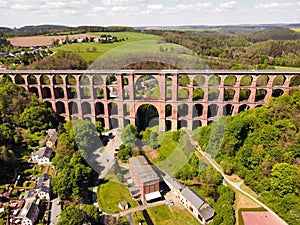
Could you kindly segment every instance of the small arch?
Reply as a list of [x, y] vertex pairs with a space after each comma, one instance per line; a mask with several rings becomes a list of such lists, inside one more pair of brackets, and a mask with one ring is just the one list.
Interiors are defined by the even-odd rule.
[[129, 83], [128, 78], [124, 76], [123, 77], [123, 86], [127, 86]]
[[80, 76], [79, 79], [79, 84], [82, 85], [90, 85], [90, 81], [89, 77], [85, 74], [84, 74]]
[[6, 80], [7, 80], [12, 83], [13, 82], [11, 77], [8, 75], [6, 74], [1, 77], [4, 78]]
[[268, 92], [264, 89], [258, 89], [257, 91], [256, 89], [255, 101], [260, 101], [264, 100], [267, 93]]
[[290, 82], [289, 87], [293, 87], [298, 86], [300, 85], [300, 75], [295, 75], [291, 78]]
[[69, 102], [68, 104], [70, 115], [77, 114], [78, 114], [78, 106], [76, 102]]
[[160, 87], [157, 80], [154, 76], [150, 75], [145, 75], [138, 78], [135, 85], [135, 97], [138, 99], [159, 99], [160, 97]]
[[69, 85], [76, 85], [77, 83], [75, 77], [73, 75], [69, 74], [68, 76], [67, 74], [66, 80], [66, 84]]
[[255, 106], [255, 108], [259, 108], [264, 106], [262, 105], [259, 105]]
[[49, 87], [43, 87], [42, 90], [42, 98], [44, 99], [48, 98], [52, 98], [51, 91]]
[[166, 131], [168, 131], [172, 129], [172, 121], [170, 120], [166, 120]]
[[114, 102], [112, 102], [108, 104], [108, 107], [109, 115], [118, 115], [118, 105]]
[[83, 87], [79, 90], [81, 90], [81, 98], [84, 99], [90, 99], [91, 97], [90, 88], [88, 87]]
[[165, 109], [166, 117], [168, 117], [172, 115], [172, 105], [168, 104], [165, 106]]
[[188, 115], [188, 105], [186, 104], [180, 104], [178, 107], [178, 117], [183, 117]]
[[43, 101], [45, 102], [47, 107], [52, 109], [53, 111], [52, 104], [52, 103], [48, 101]]
[[204, 93], [203, 89], [199, 88], [197, 88], [193, 90], [193, 101], [202, 100], [204, 97]]
[[95, 86], [99, 85], [103, 85], [104, 84], [102, 76], [98, 74], [94, 75], [93, 74], [92, 79], [93, 85], [97, 85]]
[[225, 89], [224, 92], [224, 101], [226, 101], [233, 100], [235, 95], [235, 90], [233, 89]]
[[240, 82], [240, 86], [250, 86], [252, 85], [253, 77], [250, 75], [244, 75], [243, 77], [242, 75]]
[[130, 109], [129, 105], [125, 103], [123, 106], [123, 110], [124, 116], [126, 116], [130, 115]]
[[251, 94], [251, 90], [247, 89], [242, 89], [240, 90], [239, 101], [249, 100], [249, 98]]
[[109, 74], [108, 76], [107, 74], [106, 81], [106, 85], [110, 85], [117, 84], [117, 77], [113, 74]]
[[24, 77], [19, 74], [18, 73], [15, 77], [15, 84], [25, 84], [25, 80]]
[[178, 78], [178, 86], [185, 87], [189, 85], [190, 85], [190, 79], [188, 75], [182, 74], [183, 75], [179, 75]]
[[56, 85], [62, 85], [63, 84], [63, 80], [61, 76], [57, 74], [53, 76], [53, 84]]
[[284, 91], [281, 89], [276, 89], [272, 91], [272, 97], [278, 97], [284, 94]]
[[276, 86], [283, 86], [284, 83], [286, 79], [287, 78], [283, 75], [276, 75], [273, 81], [272, 87], [273, 85], [273, 87]]
[[172, 98], [172, 90], [171, 89], [167, 89], [166, 94], [166, 98], [167, 100], [171, 100]]
[[166, 81], [166, 86], [171, 86], [172, 84], [172, 80], [171, 76], [167, 76]]
[[105, 127], [105, 122], [104, 118], [100, 117], [98, 117], [97, 116], [96, 121], [100, 121], [103, 127]]
[[208, 85], [211, 86], [215, 86], [220, 85], [221, 80], [220, 76], [216, 75], [211, 75], [209, 78]]
[[103, 99], [104, 97], [104, 92], [103, 88], [94, 88], [94, 98], [97, 99]]
[[76, 95], [76, 88], [72, 87], [68, 88], [67, 87], [67, 91], [68, 99], [74, 99]]
[[56, 113], [58, 114], [62, 114], [66, 113], [65, 106], [65, 104], [64, 103], [59, 101], [60, 102], [57, 102], [55, 103], [56, 107]]
[[257, 78], [256, 82], [256, 86], [258, 87], [267, 86], [269, 80], [269, 76], [267, 75], [261, 75]]
[[101, 115], [105, 114], [104, 108], [104, 104], [100, 102], [97, 102], [95, 105], [95, 111], [96, 115]]
[[219, 98], [220, 91], [217, 89], [210, 89], [208, 92], [208, 99], [209, 101], [216, 100]]
[[37, 79], [33, 74], [29, 74], [31, 75], [28, 75], [27, 79], [27, 83], [31, 85], [36, 84], [38, 84]]
[[130, 97], [130, 93], [128, 89], [126, 88], [124, 88], [123, 91], [123, 96], [124, 100], [128, 100]]
[[46, 75], [41, 75], [40, 79], [40, 83], [43, 85], [49, 85], [50, 83], [50, 78]]
[[243, 111], [251, 109], [249, 108], [251, 107], [245, 104], [242, 105], [240, 105], [238, 109], [238, 111], [239, 113]]
[[225, 116], [232, 115], [233, 114], [234, 106], [232, 104], [228, 104], [224, 106], [223, 109], [223, 115]]
[[125, 127], [130, 124], [130, 120], [128, 119], [124, 119], [124, 127]]
[[110, 125], [112, 129], [120, 127], [119, 126], [119, 122], [117, 118], [111, 118], [110, 121]]
[[35, 87], [30, 87], [29, 90], [29, 92], [34, 94], [38, 97], [40, 97], [38, 91], [39, 90]]
[[193, 107], [193, 117], [199, 117], [203, 115], [203, 105], [201, 104], [195, 104]]
[[178, 120], [178, 124], [177, 125], [178, 129], [180, 129], [184, 127], [187, 127], [188, 123], [187, 124], [187, 120]]
[[201, 86], [205, 85], [205, 77], [202, 75], [196, 75], [193, 80], [193, 86]]
[[178, 100], [182, 100], [190, 98], [189, 97], [189, 90], [186, 88], [180, 88], [178, 91]]
[[218, 115], [219, 106], [216, 104], [212, 104], [208, 106], [208, 113], [207, 118], [214, 117]]
[[230, 75], [226, 76], [226, 77], [224, 81], [224, 86], [235, 86], [236, 82], [237, 79], [235, 75]]
[[202, 124], [200, 120], [194, 120], [192, 124], [192, 130], [198, 129], [197, 128], [202, 126]]
[[82, 114], [85, 115], [90, 115], [91, 113], [91, 106], [89, 102], [83, 102], [81, 106], [82, 108]]
[[54, 91], [55, 99], [60, 99], [64, 98], [64, 92], [63, 88], [59, 87], [55, 87], [57, 88], [54, 88]]

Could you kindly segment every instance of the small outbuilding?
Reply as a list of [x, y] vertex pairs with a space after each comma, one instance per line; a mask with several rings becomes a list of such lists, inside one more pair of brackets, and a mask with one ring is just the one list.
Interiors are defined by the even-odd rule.
[[118, 204], [120, 205], [118, 205], [121, 210], [125, 210], [129, 208], [128, 203], [125, 201], [123, 201]]

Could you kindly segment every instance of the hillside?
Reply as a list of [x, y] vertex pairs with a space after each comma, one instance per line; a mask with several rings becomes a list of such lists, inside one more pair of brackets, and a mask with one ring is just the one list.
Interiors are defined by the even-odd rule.
[[273, 40], [296, 40], [300, 39], [300, 34], [286, 27], [273, 27], [265, 29], [258, 31], [257, 31], [247, 36], [251, 39], [256, 42], [260, 41]]

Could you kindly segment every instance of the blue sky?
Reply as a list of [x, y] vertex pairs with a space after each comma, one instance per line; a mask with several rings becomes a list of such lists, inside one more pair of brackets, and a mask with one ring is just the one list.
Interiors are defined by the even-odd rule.
[[217, 25], [240, 24], [277, 23], [295, 23], [300, 22], [300, 0], [255, 0], [251, 1], [239, 0], [214, 0], [166, 0], [162, 1], [156, 0], [0, 0], [0, 26], [15, 27], [26, 25], [55, 24], [75, 26], [82, 25], [97, 25], [101, 26], [116, 25], [138, 26], [179, 25]]

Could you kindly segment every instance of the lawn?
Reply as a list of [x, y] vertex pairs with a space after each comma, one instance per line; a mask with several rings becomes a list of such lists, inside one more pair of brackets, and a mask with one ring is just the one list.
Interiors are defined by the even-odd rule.
[[147, 211], [152, 221], [155, 225], [183, 225], [181, 224], [190, 225], [199, 224], [199, 223], [196, 218], [185, 209], [181, 209], [173, 206], [174, 207], [169, 207], [165, 205], [161, 205], [159, 206], [147, 209]]
[[298, 32], [300, 32], [300, 28], [289, 28], [292, 30]]
[[300, 70], [300, 68], [294, 67], [287, 67], [279, 66], [275, 66], [275, 69], [278, 70]]
[[97, 192], [97, 196], [98, 202], [100, 207], [103, 212], [111, 214], [120, 212], [120, 208], [119, 210], [118, 205], [121, 201], [127, 201], [130, 205], [130, 209], [131, 207], [135, 207], [139, 204], [136, 201], [132, 200], [132, 199], [128, 190], [126, 186], [109, 180], [104, 180], [99, 186]]

